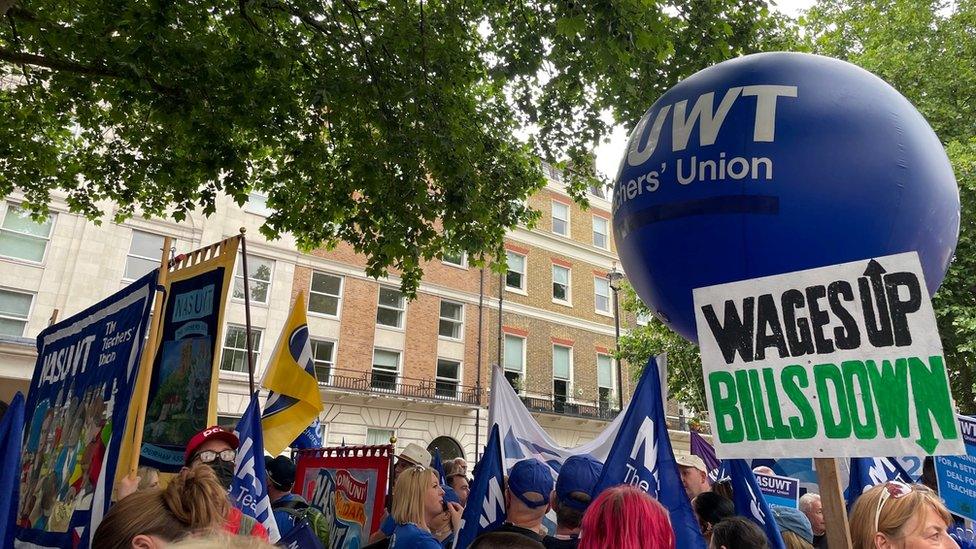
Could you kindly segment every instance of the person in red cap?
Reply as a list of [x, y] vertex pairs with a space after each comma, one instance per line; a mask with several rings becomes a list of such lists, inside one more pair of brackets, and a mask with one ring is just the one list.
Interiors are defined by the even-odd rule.
[[[181, 475], [196, 463], [205, 464], [213, 469], [222, 485], [229, 490], [233, 478], [239, 440], [235, 434], [217, 426], [211, 426], [199, 432], [192, 437], [187, 444], [184, 456], [184, 466]], [[234, 535], [249, 535], [265, 540], [269, 539], [268, 533], [264, 526], [252, 518], [244, 514], [235, 506], [231, 505], [227, 519], [224, 525], [224, 530]]]

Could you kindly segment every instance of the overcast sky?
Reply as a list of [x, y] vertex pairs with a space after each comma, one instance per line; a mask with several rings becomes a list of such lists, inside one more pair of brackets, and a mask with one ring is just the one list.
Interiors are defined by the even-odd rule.
[[[596, 170], [612, 180], [616, 175], [620, 160], [623, 154], [630, 128], [619, 126], [614, 129], [610, 137], [610, 141], [599, 146], [596, 151]], [[777, 0], [773, 9], [780, 11], [785, 14], [794, 17], [798, 16], [800, 12], [814, 4], [814, 0]]]

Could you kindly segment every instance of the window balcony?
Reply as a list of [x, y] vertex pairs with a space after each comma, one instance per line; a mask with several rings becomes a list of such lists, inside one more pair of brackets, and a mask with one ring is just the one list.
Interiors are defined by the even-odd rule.
[[477, 406], [482, 403], [477, 387], [464, 385], [450, 380], [412, 378], [377, 370], [363, 371], [338, 368], [332, 368], [326, 380], [319, 376], [319, 387], [348, 391], [442, 402], [451, 402], [468, 405]]

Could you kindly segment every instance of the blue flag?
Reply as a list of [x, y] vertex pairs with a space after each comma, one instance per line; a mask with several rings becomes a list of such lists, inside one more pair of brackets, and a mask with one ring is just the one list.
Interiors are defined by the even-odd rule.
[[235, 465], [235, 471], [230, 491], [230, 499], [242, 512], [265, 526], [269, 533], [269, 537], [272, 542], [277, 541], [280, 537], [272, 510], [267, 488], [267, 476], [265, 466], [263, 436], [261, 426], [261, 412], [256, 391], [235, 430], [240, 442]]
[[439, 477], [439, 481], [441, 485], [446, 485], [446, 478], [439, 449], [435, 447], [432, 459], [431, 467], [438, 473]]
[[504, 472], [502, 463], [500, 437], [497, 424], [492, 427], [483, 455], [474, 470], [474, 479], [470, 487], [468, 503], [463, 512], [460, 528], [455, 540], [454, 549], [465, 549], [480, 533], [493, 529], [501, 524], [505, 519], [504, 496]]
[[21, 469], [20, 464], [25, 419], [25, 398], [19, 391], [15, 396], [0, 422], [0, 446], [3, 450], [0, 454], [0, 493], [6, 497], [0, 498], [0, 547], [13, 547], [16, 528], [16, 514], [18, 509], [19, 497], [20, 473]]
[[609, 487], [621, 484], [631, 484], [646, 491], [668, 509], [676, 538], [676, 547], [687, 548], [704, 548], [705, 544], [697, 521], [681, 481], [677, 464], [674, 458], [665, 420], [660, 379], [657, 363], [652, 356], [647, 364], [627, 409], [616, 439], [605, 462], [602, 475], [594, 490], [595, 495]]
[[752, 520], [764, 531], [773, 549], [785, 549], [780, 531], [766, 501], [761, 492], [754, 474], [748, 462], [742, 459], [723, 460], [722, 468], [730, 477], [733, 493], [733, 501], [736, 514]]
[[307, 521], [303, 521], [297, 525], [278, 541], [277, 545], [289, 549], [323, 549], [322, 543], [312, 529]]
[[849, 483], [844, 495], [847, 503], [848, 511], [853, 505], [855, 500], [866, 490], [874, 486], [892, 480], [898, 480], [908, 484], [913, 482], [910, 476], [897, 461], [889, 457], [877, 457], [873, 458], [851, 458], [850, 465]]

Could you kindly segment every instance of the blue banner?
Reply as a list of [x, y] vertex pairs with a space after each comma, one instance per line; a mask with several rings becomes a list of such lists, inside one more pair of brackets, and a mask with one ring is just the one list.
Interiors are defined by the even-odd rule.
[[219, 345], [220, 317], [225, 299], [222, 291], [227, 268], [218, 267], [188, 278], [171, 281], [160, 328], [159, 345], [152, 369], [140, 463], [167, 472], [176, 472], [183, 466], [185, 443], [196, 433], [207, 427], [214, 368], [214, 358]]
[[87, 548], [95, 529], [109, 506], [120, 448], [156, 285], [156, 269], [110, 297], [77, 314], [42, 331], [37, 337], [38, 355], [26, 405], [27, 422], [20, 481], [24, 489], [19, 502], [17, 540], [43, 546]]
[[502, 464], [501, 447], [498, 424], [492, 427], [483, 455], [474, 470], [474, 479], [470, 487], [468, 503], [463, 512], [460, 529], [455, 539], [454, 549], [465, 549], [480, 533], [493, 529], [502, 524], [505, 518], [504, 497], [504, 472]]
[[19, 499], [19, 481], [21, 444], [23, 440], [24, 425], [25, 400], [22, 394], [18, 391], [0, 422], [0, 469], [0, 493], [8, 497], [0, 498], [0, 547], [12, 547], [14, 535], [16, 530], [17, 506]]
[[898, 480], [910, 485], [913, 481], [910, 476], [895, 459], [888, 457], [878, 457], [874, 458], [851, 458], [850, 465], [848, 486], [844, 494], [849, 511], [858, 497], [865, 491], [876, 485], [892, 480]]
[[954, 513], [972, 520], [976, 520], [976, 417], [959, 416], [959, 422], [966, 450], [966, 456], [936, 456], [935, 461], [935, 467], [938, 480], [939, 492], [949, 510]]
[[260, 420], [261, 416], [257, 393], [255, 392], [235, 431], [240, 441], [235, 464], [235, 471], [230, 490], [230, 497], [235, 506], [245, 514], [263, 524], [269, 533], [269, 537], [272, 542], [277, 541], [280, 537], [272, 509], [267, 487], [267, 476], [265, 467], [263, 439]]
[[668, 509], [676, 538], [676, 547], [687, 548], [704, 548], [705, 544], [700, 532], [700, 528], [682, 484], [677, 464], [674, 459], [665, 419], [659, 373], [656, 360], [652, 357], [648, 362], [632, 397], [613, 445], [605, 462], [602, 475], [593, 491], [597, 495], [606, 488], [620, 484], [631, 484], [647, 492]]
[[736, 514], [752, 520], [764, 531], [773, 549], [785, 549], [779, 528], [760, 489], [755, 476], [748, 462], [742, 459], [723, 460], [722, 467], [731, 480], [733, 498]]
[[755, 476], [761, 492], [769, 505], [779, 505], [787, 507], [798, 508], [799, 491], [800, 485], [799, 479], [774, 475], [757, 474]]

